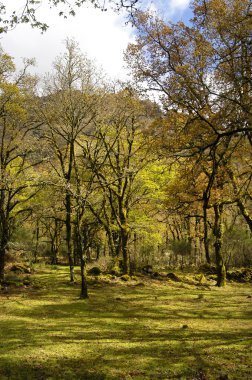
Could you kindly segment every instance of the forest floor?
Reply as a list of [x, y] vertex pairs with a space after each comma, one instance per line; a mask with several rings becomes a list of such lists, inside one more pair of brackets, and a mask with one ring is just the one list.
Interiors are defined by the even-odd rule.
[[79, 299], [80, 287], [78, 283], [70, 285], [68, 281], [68, 269], [64, 267], [38, 267], [31, 277], [32, 285], [0, 291], [0, 379], [23, 380], [54, 380], [58, 379], [73, 380], [148, 380], [182, 379], [199, 380], [252, 380], [252, 285], [232, 283], [221, 289], [214, 286], [197, 286], [179, 282], [151, 280], [146, 278], [133, 281], [106, 281], [105, 277], [90, 281], [88, 301]]

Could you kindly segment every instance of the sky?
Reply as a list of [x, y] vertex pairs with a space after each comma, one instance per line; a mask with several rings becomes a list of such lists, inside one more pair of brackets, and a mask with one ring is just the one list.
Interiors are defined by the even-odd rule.
[[[5, 52], [12, 56], [16, 65], [17, 69], [21, 69], [23, 58], [35, 58], [36, 64], [32, 71], [41, 76], [52, 70], [52, 64], [56, 57], [64, 52], [64, 41], [68, 38], [73, 38], [77, 41], [82, 52], [87, 54], [88, 58], [94, 60], [95, 64], [103, 70], [110, 78], [115, 79], [127, 80], [128, 71], [123, 60], [123, 54], [129, 43], [134, 41], [134, 30], [130, 25], [126, 25], [123, 14], [118, 14], [110, 10], [106, 12], [101, 11], [85, 5], [78, 9], [76, 16], [65, 19], [59, 17], [57, 8], [50, 9], [45, 0], [42, 6], [37, 10], [37, 15], [40, 20], [45, 22], [49, 25], [49, 29], [43, 34], [38, 30], [32, 28], [28, 25], [18, 25], [16, 28], [1, 36], [0, 43]], [[150, 4], [151, 8], [155, 10], [168, 19], [175, 21], [182, 19], [186, 21], [190, 18], [189, 4], [190, 0], [153, 0]], [[25, 2], [22, 0], [6, 0], [11, 9], [19, 9], [20, 5]]]

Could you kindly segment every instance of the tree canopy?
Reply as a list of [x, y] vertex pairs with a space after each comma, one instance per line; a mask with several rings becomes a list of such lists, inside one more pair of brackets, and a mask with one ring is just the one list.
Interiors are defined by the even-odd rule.
[[[227, 190], [225, 177], [237, 165], [237, 151], [242, 151], [251, 158], [252, 116], [251, 110], [252, 96], [252, 51], [251, 47], [252, 23], [252, 6], [250, 1], [230, 0], [196, 0], [192, 3], [193, 17], [189, 26], [181, 22], [175, 24], [167, 23], [152, 13], [137, 11], [132, 20], [138, 32], [136, 42], [129, 46], [127, 56], [128, 62], [137, 80], [145, 84], [148, 89], [159, 92], [164, 112], [163, 118], [156, 125], [163, 125], [162, 138], [167, 141], [167, 148], [183, 161], [190, 160], [194, 163], [194, 167], [201, 165], [205, 178], [205, 187], [201, 190], [205, 220], [208, 208], [214, 207], [216, 217], [214, 229], [216, 254], [219, 257], [221, 242], [221, 216], [224, 205], [235, 201]], [[207, 223], [205, 223], [205, 237], [207, 234]]]

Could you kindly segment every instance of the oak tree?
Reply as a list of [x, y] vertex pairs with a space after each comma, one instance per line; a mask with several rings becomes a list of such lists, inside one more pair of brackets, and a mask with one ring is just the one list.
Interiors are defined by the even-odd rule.
[[[236, 150], [240, 149], [245, 138], [251, 147], [252, 123], [251, 104], [252, 86], [252, 72], [251, 33], [252, 29], [251, 16], [251, 1], [221, 0], [217, 2], [213, 0], [196, 0], [191, 4], [194, 16], [189, 27], [182, 22], [174, 24], [169, 24], [152, 14], [136, 12], [133, 21], [138, 31], [136, 43], [130, 45], [128, 49], [128, 62], [138, 80], [147, 83], [148, 90], [157, 90], [161, 95], [160, 99], [168, 122], [167, 138], [177, 142], [172, 146], [174, 154], [184, 157], [189, 156], [212, 161], [206, 186], [202, 193], [204, 216], [207, 220], [207, 211], [210, 206], [211, 193], [217, 181], [216, 176], [221, 173], [227, 159], [232, 160], [232, 154], [225, 154], [225, 150], [232, 151], [232, 146], [236, 145]], [[217, 265], [222, 266], [218, 258], [221, 253], [219, 242], [221, 238], [217, 231], [216, 240], [216, 255]], [[215, 214], [219, 224], [219, 212], [222, 206], [215, 204]], [[223, 283], [219, 277], [218, 283]], [[215, 231], [219, 229], [216, 224]]]

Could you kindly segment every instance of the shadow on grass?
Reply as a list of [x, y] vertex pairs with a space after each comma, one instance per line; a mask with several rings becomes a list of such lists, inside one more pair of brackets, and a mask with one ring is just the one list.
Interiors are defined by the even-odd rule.
[[[48, 361], [47, 363], [21, 363], [23, 364], [8, 361], [4, 362], [1, 362], [0, 369], [0, 379], [3, 380], [7, 379], [24, 380], [43, 380], [47, 379], [54, 380], [60, 379], [67, 380], [103, 380], [107, 379], [106, 375], [97, 371], [93, 369], [86, 370], [80, 360], [72, 360], [64, 359], [64, 364], [61, 360], [52, 362]], [[112, 376], [110, 379], [113, 380]]]
[[102, 289], [91, 287], [89, 301], [77, 300], [79, 288], [67, 286], [63, 274], [57, 281], [49, 275], [43, 274], [42, 282], [46, 282], [46, 288], [28, 292], [23, 298], [6, 300], [4, 304], [6, 313], [0, 319], [1, 352], [0, 369], [0, 379], [84, 379], [88, 380], [119, 379], [192, 379], [196, 380], [211, 379], [216, 380], [222, 374], [228, 374], [230, 379], [251, 379], [251, 342], [252, 336], [249, 304], [243, 294], [232, 292], [205, 293], [201, 301], [198, 296], [200, 292], [166, 287], [137, 289], [118, 285], [116, 288], [106, 285]]

